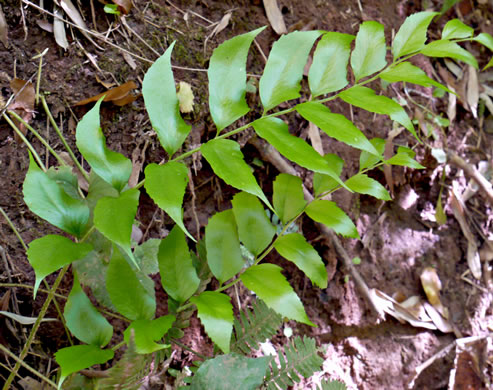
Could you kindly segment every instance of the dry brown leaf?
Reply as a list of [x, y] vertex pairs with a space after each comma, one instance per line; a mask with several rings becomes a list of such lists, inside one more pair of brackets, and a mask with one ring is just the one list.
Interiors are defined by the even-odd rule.
[[137, 99], [138, 96], [136, 96], [129, 93], [138, 87], [133, 81], [129, 81], [117, 87], [110, 89], [107, 91], [83, 100], [75, 104], [76, 106], [85, 105], [94, 102], [98, 101], [102, 96], [106, 96], [103, 101], [107, 102], [110, 101], [119, 106], [122, 106], [130, 103]]
[[423, 306], [426, 312], [431, 319], [433, 323], [436, 327], [439, 330], [444, 333], [449, 333], [453, 332], [453, 329], [451, 325], [448, 321], [448, 320], [443, 317], [435, 308], [435, 307], [430, 304], [424, 301]]
[[477, 112], [479, 97], [479, 85], [477, 72], [474, 67], [469, 65], [468, 70], [467, 91], [466, 95], [467, 103], [472, 113], [474, 118], [477, 118]]
[[421, 272], [420, 278], [423, 288], [428, 299], [431, 304], [435, 306], [440, 303], [440, 291], [442, 287], [441, 282], [435, 269], [431, 267], [427, 267]]
[[53, 33], [53, 24], [43, 19], [37, 19], [36, 22], [39, 27], [43, 30], [48, 32]]
[[130, 0], [112, 0], [114, 4], [116, 4], [118, 7], [119, 11], [125, 15], [127, 15], [132, 7], [132, 1]]
[[[448, 94], [449, 98], [448, 102], [447, 113], [448, 118], [451, 125], [454, 121], [456, 116], [456, 114], [457, 97], [455, 94], [449, 93]], [[451, 90], [455, 92], [455, 91], [451, 85], [447, 84], [447, 87]]]
[[324, 152], [319, 128], [314, 124], [311, 122], [309, 122], [308, 131], [308, 135], [310, 139], [312, 147], [321, 155], [323, 156]]
[[287, 33], [287, 29], [284, 21], [282, 13], [280, 10], [276, 0], [263, 0], [263, 2], [267, 17], [271, 26], [276, 33], [280, 35]]
[[0, 300], [0, 310], [4, 311], [8, 311], [11, 293], [11, 290], [7, 290]]
[[132, 170], [128, 183], [129, 188], [134, 188], [138, 183], [139, 178], [144, 162], [141, 151], [139, 147], [137, 147], [133, 150], [132, 155]]
[[9, 47], [8, 38], [8, 26], [4, 15], [3, 10], [0, 3], [0, 40], [7, 49]]
[[452, 210], [455, 217], [458, 221], [464, 235], [468, 241], [467, 260], [468, 265], [472, 274], [476, 279], [480, 279], [482, 274], [481, 264], [479, 255], [478, 246], [475, 238], [470, 229], [465, 217], [465, 207], [456, 184], [455, 180], [452, 184], [451, 198], [450, 196]]
[[79, 27], [82, 34], [92, 43], [99, 49], [104, 50], [100, 46], [96, 44], [86, 31], [88, 28], [76, 7], [73, 4], [70, 0], [55, 0], [58, 5], [62, 8], [75, 25]]
[[102, 80], [99, 77], [97, 73], [95, 76], [97, 81], [107, 89], [109, 89], [115, 86], [116, 84], [113, 82], [106, 82]]
[[133, 70], [135, 70], [137, 68], [137, 64], [131, 55], [126, 52], [124, 52], [122, 53], [123, 57], [127, 63], [131, 68]]
[[[10, 81], [10, 86], [16, 96], [15, 97], [13, 102], [9, 108], [17, 113], [24, 121], [28, 122], [32, 119], [34, 114], [35, 96], [35, 92], [34, 85], [30, 82], [16, 78]], [[24, 125], [14, 120], [14, 122], [22, 133], [26, 134], [27, 131]], [[16, 140], [19, 141], [16, 134]]]
[[455, 369], [451, 372], [449, 389], [455, 390], [482, 389], [482, 381], [477, 358], [467, 351], [463, 351], [456, 355], [454, 362]]
[[435, 268], [431, 267], [426, 267], [422, 272], [420, 276], [421, 283], [429, 302], [430, 302], [433, 306], [443, 317], [448, 319], [448, 311], [441, 302], [440, 297], [440, 292], [442, 285], [439, 277]]
[[[437, 328], [426, 314], [424, 310], [415, 306], [423, 304], [419, 300], [416, 302], [412, 302], [412, 306], [411, 310], [409, 309], [378, 289], [371, 289], [370, 294], [374, 303], [378, 308], [380, 310], [392, 316], [401, 322], [407, 322], [413, 326], [436, 330]], [[414, 314], [419, 312], [419, 318]]]
[[[53, 31], [56, 43], [65, 50], [67, 50], [69, 46], [69, 44], [66, 37], [66, 33], [64, 23], [63, 21], [57, 18], [54, 18], [53, 29]], [[54, 13], [57, 16], [61, 16], [60, 10], [56, 9], [55, 8]]]
[[215, 27], [212, 31], [206, 38], [204, 42], [204, 52], [206, 51], [207, 43], [209, 39], [213, 37], [217, 34], [225, 29], [228, 25], [232, 15], [229, 11], [228, 13], [227, 13], [223, 16], [221, 20]]

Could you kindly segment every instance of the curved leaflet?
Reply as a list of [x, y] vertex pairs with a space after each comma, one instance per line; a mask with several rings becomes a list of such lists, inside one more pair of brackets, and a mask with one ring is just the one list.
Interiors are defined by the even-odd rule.
[[140, 193], [137, 189], [130, 189], [120, 194], [119, 198], [106, 197], [99, 199], [94, 210], [94, 225], [106, 238], [120, 246], [130, 258], [134, 264], [139, 267], [131, 249], [131, 239], [132, 227], [137, 211]]
[[337, 183], [346, 188], [346, 187], [333, 167], [317, 152], [307, 143], [301, 139], [289, 133], [288, 125], [278, 118], [262, 118], [252, 123], [252, 125], [259, 136], [266, 140], [280, 152], [283, 156], [305, 168], [321, 173], [326, 174], [333, 178]]
[[65, 237], [56, 235], [47, 235], [31, 242], [27, 251], [28, 260], [35, 272], [36, 278], [34, 286], [34, 297], [35, 297], [40, 284], [44, 277], [74, 261], [83, 258], [92, 250], [92, 246], [86, 243], [76, 243]]
[[275, 234], [276, 230], [269, 220], [261, 203], [255, 196], [244, 192], [240, 192], [234, 196], [232, 201], [233, 207], [233, 211], [237, 226], [240, 240], [247, 248], [250, 252], [256, 256], [260, 254], [270, 243]]
[[413, 125], [405, 110], [397, 103], [391, 99], [385, 96], [376, 95], [374, 90], [361, 86], [354, 86], [341, 92], [339, 96], [343, 100], [348, 103], [371, 112], [389, 115], [391, 119], [401, 124], [408, 130], [418, 139], [418, 138]]
[[350, 178], [345, 182], [347, 186], [351, 188], [355, 192], [370, 195], [376, 198], [381, 199], [386, 201], [391, 199], [391, 198], [387, 190], [377, 181], [371, 178], [364, 174], [360, 173], [355, 175]]
[[233, 140], [219, 139], [214, 139], [201, 146], [201, 151], [204, 157], [211, 166], [215, 174], [216, 174], [228, 184], [238, 189], [249, 193], [258, 197], [271, 209], [273, 209], [256, 180], [249, 165], [244, 160], [239, 144]]
[[131, 333], [133, 332], [136, 352], [140, 354], [149, 354], [159, 350], [165, 349], [171, 346], [167, 344], [159, 344], [155, 342], [158, 341], [168, 332], [176, 318], [172, 315], [167, 315], [153, 320], [145, 319], [136, 320], [131, 323], [124, 332], [124, 339], [127, 344], [130, 344]]
[[352, 35], [335, 32], [325, 32], [318, 43], [313, 56], [313, 61], [309, 69], [308, 78], [311, 94], [315, 97], [342, 89], [348, 84], [347, 77], [347, 66], [349, 59], [351, 42], [356, 38]]
[[347, 237], [356, 238], [360, 238], [359, 234], [353, 222], [334, 202], [326, 200], [315, 200], [308, 205], [306, 209], [306, 214], [313, 220], [323, 224], [332, 229], [337, 233]]
[[458, 19], [453, 19], [446, 23], [443, 29], [442, 34], [442, 39], [455, 39], [468, 38], [472, 37], [474, 33], [474, 29], [466, 25]]
[[40, 169], [29, 152], [30, 161], [29, 168], [23, 184], [23, 189], [24, 201], [32, 212], [44, 219], [53, 225], [77, 237], [81, 237], [85, 231], [90, 214], [89, 208], [84, 201], [70, 197], [59, 184]]
[[281, 272], [282, 268], [273, 264], [260, 264], [248, 268], [240, 277], [244, 285], [251, 290], [272, 309], [283, 316], [311, 326], [315, 326], [308, 318], [301, 301], [287, 281]]
[[356, 37], [355, 46], [351, 56], [351, 66], [353, 70], [356, 82], [360, 80], [360, 79], [370, 75], [384, 68], [387, 63], [385, 58], [386, 54], [386, 48], [384, 30], [384, 26], [377, 22], [373, 21], [368, 21], [361, 24], [358, 33]]
[[419, 51], [424, 46], [427, 36], [427, 29], [432, 20], [438, 13], [436, 12], [419, 12], [407, 17], [394, 38], [392, 46], [392, 49], [394, 61], [399, 57]]
[[234, 318], [233, 315], [233, 307], [230, 301], [230, 297], [221, 293], [210, 291], [204, 291], [200, 295], [192, 297], [190, 301], [197, 306], [198, 316], [207, 333], [214, 343], [225, 353], [229, 353], [231, 336]]
[[205, 242], [207, 253], [207, 259], [209, 267], [214, 276], [218, 279], [220, 283], [223, 283], [235, 275], [242, 269], [245, 264], [241, 254], [240, 245], [235, 217], [232, 210], [228, 210], [217, 213], [209, 219], [208, 224], [205, 229]]
[[55, 353], [55, 359], [61, 369], [60, 379], [58, 385], [58, 389], [61, 389], [62, 384], [69, 375], [76, 372], [90, 367], [96, 364], [102, 364], [113, 358], [114, 352], [110, 349], [101, 349], [97, 346], [93, 345], [76, 345], [70, 347], [62, 348]]
[[283, 102], [300, 97], [300, 82], [303, 76], [303, 70], [308, 58], [309, 53], [315, 41], [322, 33], [318, 31], [308, 31], [300, 32], [296, 31], [283, 36], [275, 42], [270, 53], [262, 76], [259, 83], [259, 91], [262, 104], [266, 112]]
[[95, 345], [99, 347], [104, 347], [109, 343], [113, 334], [113, 328], [102, 314], [94, 307], [89, 299], [85, 294], [81, 287], [76, 273], [74, 271], [74, 277], [73, 286], [64, 308], [64, 316], [67, 326], [72, 334], [85, 343]]
[[182, 205], [185, 192], [189, 180], [187, 166], [181, 163], [171, 161], [163, 165], [149, 164], [145, 169], [145, 174], [146, 180], [144, 186], [149, 195], [160, 208], [164, 210], [185, 233], [190, 239], [195, 240], [185, 227], [183, 221], [183, 214]]
[[170, 157], [180, 148], [190, 131], [191, 126], [187, 125], [180, 114], [179, 107], [179, 102], [176, 93], [175, 83], [170, 60], [171, 55], [175, 42], [173, 42], [165, 52], [149, 69], [144, 77], [142, 89], [146, 109], [153, 127], [157, 134], [161, 144]]
[[273, 184], [273, 203], [277, 214], [283, 223], [286, 223], [300, 214], [303, 210], [306, 204], [304, 197], [302, 180], [299, 177], [283, 173], [281, 173], [276, 178]]
[[331, 113], [330, 109], [321, 103], [311, 102], [296, 105], [296, 110], [307, 120], [313, 123], [327, 134], [328, 136], [345, 143], [358, 149], [364, 150], [375, 155], [379, 155], [379, 154], [363, 133], [349, 120], [344, 115]]
[[397, 65], [386, 69], [378, 75], [381, 79], [391, 83], [398, 82], [402, 81], [419, 85], [426, 87], [434, 86], [438, 88], [442, 89], [450, 93], [454, 93], [443, 85], [439, 83], [427, 76], [425, 72], [421, 69], [417, 67], [406, 61], [401, 63]]
[[265, 29], [265, 26], [248, 33], [237, 36], [224, 42], [215, 49], [211, 57], [208, 70], [209, 86], [209, 103], [211, 116], [219, 132], [247, 113], [250, 109], [245, 100], [246, 88], [246, 63], [248, 52], [252, 42], [259, 33]]
[[121, 154], [111, 150], [106, 147], [105, 138], [100, 126], [100, 117], [99, 112], [103, 96], [95, 105], [81, 120], [77, 125], [76, 134], [76, 146], [94, 171], [104, 180], [110, 184], [118, 191], [122, 191], [126, 185], [130, 176], [132, 169], [132, 164], [130, 160]]
[[309, 277], [310, 280], [320, 288], [327, 288], [328, 276], [323, 261], [317, 252], [306, 240], [300, 233], [291, 233], [278, 238], [275, 243], [275, 248], [281, 256], [292, 262]]
[[440, 40], [429, 43], [419, 52], [422, 54], [429, 57], [437, 57], [441, 58], [446, 57], [456, 59], [464, 62], [478, 69], [478, 65], [477, 61], [473, 55], [466, 50], [461, 47], [456, 43], [448, 40]]
[[195, 269], [193, 265], [184, 233], [179, 227], [175, 225], [169, 234], [160, 243], [158, 255], [158, 260], [162, 286], [169, 295], [178, 302], [183, 303], [195, 293], [200, 282]]
[[113, 255], [107, 270], [106, 279], [106, 287], [112, 303], [119, 312], [127, 318], [131, 320], [146, 319], [150, 319], [154, 316], [156, 307], [156, 301], [153, 293], [152, 296], [140, 282], [136, 273], [127, 262], [118, 248], [113, 245]]

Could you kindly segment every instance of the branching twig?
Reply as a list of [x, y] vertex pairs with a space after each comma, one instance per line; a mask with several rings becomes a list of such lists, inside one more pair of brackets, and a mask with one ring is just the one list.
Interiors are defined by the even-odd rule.
[[[323, 224], [319, 224], [321, 231], [333, 244], [337, 252], [342, 259], [345, 266], [349, 271], [357, 286], [361, 293], [366, 299], [370, 305], [381, 319], [384, 319], [384, 314], [375, 303], [372, 298], [368, 287], [362, 277], [354, 266], [350, 257], [338, 237], [333, 231]], [[282, 158], [278, 151], [268, 144], [258, 138], [254, 137], [250, 141], [258, 150], [262, 156], [262, 158], [272, 163], [279, 171], [293, 175], [298, 176], [298, 174], [292, 166]], [[310, 202], [314, 199], [311, 193], [310, 193], [303, 184], [303, 189], [306, 200]]]

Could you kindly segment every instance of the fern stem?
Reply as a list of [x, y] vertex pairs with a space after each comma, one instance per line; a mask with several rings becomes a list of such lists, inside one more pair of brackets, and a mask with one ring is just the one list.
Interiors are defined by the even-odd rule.
[[196, 351], [182, 343], [175, 339], [170, 339], [170, 341], [183, 349], [184, 349], [194, 354], [200, 358], [204, 360], [208, 360], [206, 359], [210, 358]]
[[116, 351], [125, 345], [126, 343], [125, 341], [121, 341], [121, 342], [117, 344], [111, 348], [113, 350], [111, 351]]
[[27, 340], [21, 352], [14, 368], [11, 372], [4, 385], [3, 390], [8, 390], [11, 384], [21, 365], [21, 363], [25, 358], [30, 348], [41, 322], [44, 317], [57, 289], [63, 278], [68, 269], [69, 265], [65, 265], [59, 273], [54, 283], [49, 292], [48, 296], [45, 301], [35, 322]]

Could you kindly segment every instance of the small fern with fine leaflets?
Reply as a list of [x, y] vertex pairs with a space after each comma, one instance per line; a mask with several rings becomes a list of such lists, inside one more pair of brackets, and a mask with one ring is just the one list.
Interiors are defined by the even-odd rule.
[[308, 378], [316, 371], [319, 370], [324, 361], [318, 354], [319, 350], [316, 346], [315, 341], [316, 340], [306, 337], [295, 337], [293, 341], [286, 346], [283, 350], [278, 352], [279, 367], [274, 359], [272, 360], [266, 376], [264, 384], [267, 390], [276, 390], [279, 388], [284, 389], [297, 383], [301, 380], [301, 377]]
[[321, 383], [321, 388], [318, 389], [323, 390], [347, 390], [347, 388], [345, 384], [339, 381], [335, 380], [326, 380]]
[[247, 309], [240, 312], [239, 318], [234, 318], [234, 332], [232, 338], [231, 351], [249, 355], [252, 349], [257, 349], [259, 344], [275, 335], [279, 329], [282, 323], [282, 317], [274, 311], [266, 306], [264, 302], [257, 298], [251, 310]]
[[99, 384], [101, 389], [116, 389], [135, 390], [141, 387], [143, 378], [147, 376], [151, 370], [152, 355], [145, 355], [137, 353], [135, 344], [132, 337], [129, 341], [128, 347], [122, 357], [112, 368], [107, 371], [108, 377], [102, 379]]

